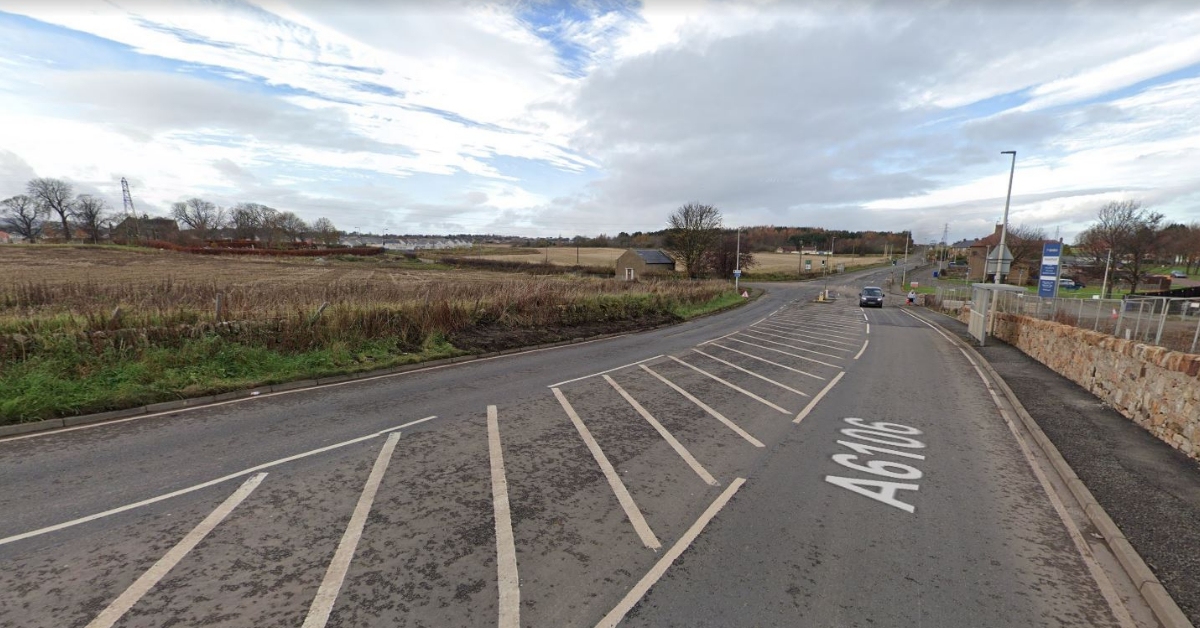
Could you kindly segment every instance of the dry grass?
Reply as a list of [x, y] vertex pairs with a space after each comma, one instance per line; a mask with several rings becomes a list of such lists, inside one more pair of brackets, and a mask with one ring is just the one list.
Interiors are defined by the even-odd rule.
[[[538, 249], [534, 252], [500, 254], [492, 252], [478, 257], [490, 259], [536, 263], [547, 261], [552, 264], [561, 265], [576, 265], [578, 256], [578, 264], [584, 266], [604, 266], [613, 267], [617, 258], [627, 249], [611, 248], [581, 248], [577, 250], [570, 247], [552, 247]], [[845, 264], [847, 268], [880, 263], [887, 259], [882, 256], [868, 256], [864, 257], [852, 256], [805, 256], [800, 261], [794, 253], [754, 253], [755, 265], [750, 271], [759, 273], [796, 272], [798, 262], [802, 265], [804, 260], [812, 260], [812, 268], [815, 272], [820, 269], [820, 260], [824, 259], [835, 268], [839, 264]], [[468, 252], [465, 256], [475, 256]]]

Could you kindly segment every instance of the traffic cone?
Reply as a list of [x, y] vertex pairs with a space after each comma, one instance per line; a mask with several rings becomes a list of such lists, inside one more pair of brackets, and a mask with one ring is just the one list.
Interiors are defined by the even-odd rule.
[[1113, 308], [1111, 312], [1111, 317], [1109, 318], [1115, 319], [1119, 318], [1118, 317], [1118, 313], [1116, 308]]

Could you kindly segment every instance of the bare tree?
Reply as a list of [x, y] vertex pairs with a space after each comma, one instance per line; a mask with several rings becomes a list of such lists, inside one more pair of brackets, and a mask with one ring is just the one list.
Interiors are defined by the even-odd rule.
[[340, 238], [340, 234], [330, 219], [323, 217], [316, 220], [312, 225], [312, 230], [318, 240], [326, 246], [330, 246], [338, 244]]
[[1148, 211], [1137, 201], [1109, 202], [1099, 210], [1096, 222], [1079, 236], [1079, 244], [1098, 259], [1103, 259], [1111, 251], [1113, 261], [1119, 267], [1114, 270], [1114, 277], [1124, 277], [1131, 287], [1130, 292], [1136, 292], [1138, 285], [1144, 280], [1146, 273], [1146, 264], [1157, 251], [1161, 243], [1161, 230], [1162, 214]]
[[278, 227], [287, 237], [292, 242], [303, 241], [309, 230], [309, 226], [298, 216], [294, 213], [289, 211], [280, 212], [277, 219]]
[[46, 210], [32, 197], [25, 195], [16, 195], [0, 202], [0, 226], [23, 237], [30, 243], [35, 243], [42, 231], [42, 223], [47, 215]]
[[87, 194], [82, 194], [77, 196], [74, 203], [75, 209], [75, 216], [81, 227], [88, 235], [93, 244], [99, 243], [104, 223], [108, 220], [107, 205], [103, 199]]
[[224, 220], [224, 210], [213, 203], [199, 198], [191, 198], [184, 202], [177, 202], [172, 205], [172, 212], [175, 219], [193, 230], [200, 240], [208, 240], [214, 231], [222, 227]]
[[68, 220], [73, 216], [74, 210], [72, 199], [73, 190], [72, 185], [59, 179], [47, 178], [36, 178], [28, 182], [27, 190], [29, 194], [47, 213], [53, 212], [59, 216], [64, 239], [69, 242], [72, 238]]
[[719, 277], [725, 278], [732, 277], [735, 269], [748, 269], [758, 264], [748, 246], [739, 247], [736, 233], [727, 231], [720, 236], [717, 244], [710, 251], [708, 255], [707, 267]]
[[[1040, 259], [1046, 238], [1045, 230], [1039, 226], [1020, 225], [1009, 227], [1007, 231], [1006, 244], [1012, 256], [1011, 268], [1015, 269], [1022, 265], [1032, 268]], [[1032, 272], [1026, 280], [1037, 277], [1038, 272]]]
[[684, 265], [689, 277], [698, 278], [705, 273], [710, 251], [716, 246], [719, 240], [722, 217], [720, 211], [710, 205], [702, 205], [698, 203], [688, 203], [675, 211], [668, 219], [668, 233], [665, 245]]
[[230, 211], [229, 224], [234, 229], [234, 237], [239, 240], [254, 240], [258, 235], [262, 226], [264, 206], [254, 203], [240, 203]]
[[259, 239], [264, 242], [269, 246], [274, 246], [283, 238], [283, 231], [281, 228], [280, 219], [281, 213], [273, 208], [265, 206], [258, 206], [259, 220]]

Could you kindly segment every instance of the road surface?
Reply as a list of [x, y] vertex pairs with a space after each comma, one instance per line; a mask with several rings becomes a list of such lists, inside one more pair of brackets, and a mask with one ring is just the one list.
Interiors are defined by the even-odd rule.
[[0, 626], [895, 626], [1134, 626], [1144, 613], [1106, 577], [1026, 454], [966, 353], [910, 314], [894, 296], [882, 310], [860, 310], [851, 285], [881, 284], [889, 269], [852, 276], [833, 303], [816, 303], [817, 284], [772, 285], [766, 296], [736, 311], [657, 331], [182, 411], [0, 441]]

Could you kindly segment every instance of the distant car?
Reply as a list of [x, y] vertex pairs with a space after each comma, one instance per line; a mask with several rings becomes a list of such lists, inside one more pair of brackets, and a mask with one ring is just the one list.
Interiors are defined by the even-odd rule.
[[1077, 283], [1073, 280], [1068, 278], [1059, 278], [1059, 290], [1077, 290], [1083, 287], [1083, 285]]
[[878, 287], [868, 286], [863, 288], [859, 295], [859, 303], [860, 307], [868, 307], [872, 306], [881, 308], [883, 307], [884, 295], [882, 289]]
[[1183, 271], [1178, 270], [1174, 270], [1169, 274], [1173, 278], [1187, 278], [1187, 274]]

